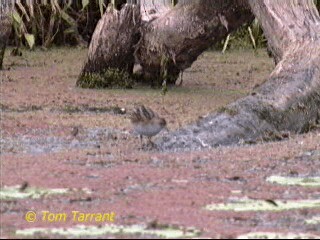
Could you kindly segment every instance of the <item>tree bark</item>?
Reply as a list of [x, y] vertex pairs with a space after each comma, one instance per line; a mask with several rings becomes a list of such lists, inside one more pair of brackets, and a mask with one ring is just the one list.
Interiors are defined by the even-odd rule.
[[147, 0], [142, 2], [143, 18], [149, 21], [147, 25], [143, 27], [141, 32], [142, 36], [136, 51], [136, 58], [144, 70], [145, 78], [149, 78], [158, 79], [159, 84], [164, 80], [163, 71], [166, 70], [169, 82], [174, 84], [180, 72], [191, 66], [191, 65], [201, 53], [217, 42], [222, 40], [230, 33], [245, 23], [253, 20], [254, 18], [246, 1], [238, 0], [219, 0], [215, 1], [207, 0], [198, 0], [196, 1], [182, 0], [173, 8], [170, 1], [165, 1], [161, 8], [153, 5]]
[[210, 115], [196, 124], [187, 127], [164, 137], [158, 142], [165, 150], [192, 149], [198, 149], [248, 142], [255, 142], [260, 139], [270, 138], [275, 139], [281, 138], [282, 132], [287, 131], [298, 133], [308, 132], [313, 126], [320, 123], [320, 17], [312, 0], [302, 0], [298, 2], [293, 0], [248, 0], [252, 10], [261, 23], [274, 55], [278, 58], [278, 63], [267, 82], [257, 89], [252, 95], [239, 100], [227, 106], [223, 112]]
[[[141, 22], [139, 22], [137, 14], [132, 12], [131, 7], [127, 5], [118, 14], [114, 9], [112, 13], [106, 13], [99, 23], [92, 38], [89, 50], [88, 58], [82, 71], [80, 77], [80, 82], [82, 76], [87, 73], [99, 73], [108, 68], [118, 68], [132, 74], [132, 68], [134, 61], [142, 66], [143, 76], [139, 77], [159, 86], [165, 78], [170, 83], [174, 83], [178, 77], [179, 73], [190, 66], [204, 50], [226, 37], [231, 32], [236, 29], [244, 23], [254, 19], [247, 2], [242, 0], [199, 0], [195, 1], [181, 0], [174, 8], [171, 0], [153, 1], [145, 0], [141, 0], [140, 3]], [[135, 23], [131, 20], [135, 19]], [[133, 18], [132, 15], [137, 16]]]
[[140, 19], [140, 13], [136, 6], [127, 5], [119, 11], [115, 9], [109, 4], [107, 11], [98, 23], [92, 38], [89, 48], [87, 59], [82, 70], [76, 85], [82, 85], [85, 75], [93, 73], [102, 73], [109, 69], [117, 69], [132, 73], [134, 64], [134, 45], [137, 43], [139, 35]]
[[[161, 81], [165, 78], [164, 72], [174, 80], [179, 72], [189, 67], [204, 50], [217, 41], [219, 41], [242, 24], [253, 19], [250, 8], [261, 23], [268, 40], [270, 48], [278, 63], [266, 83], [257, 89], [252, 94], [229, 105], [222, 111], [212, 114], [195, 124], [169, 134], [157, 142], [164, 150], [189, 150], [249, 142], [255, 142], [261, 139], [278, 139], [282, 137], [282, 132], [302, 133], [309, 131], [312, 127], [320, 122], [320, 19], [319, 14], [312, 0], [302, 0], [298, 2], [294, 0], [230, 0], [224, 1], [198, 0], [194, 1], [180, 0], [176, 7], [169, 6], [169, 1], [164, 0], [161, 8], [146, 0], [141, 0], [141, 14], [142, 22], [136, 26], [130, 17], [114, 17], [108, 13], [98, 26], [90, 47], [88, 60], [83, 72], [98, 72], [105, 68], [112, 67], [123, 69], [131, 73], [133, 62], [132, 54], [134, 50], [136, 60], [140, 63], [144, 70], [145, 78], [152, 78]], [[127, 34], [121, 26], [135, 26]], [[139, 42], [134, 41], [137, 28], [141, 34]], [[129, 61], [123, 62], [123, 58]]]
[[0, 14], [0, 70], [2, 69], [3, 65], [3, 60], [6, 47], [11, 31], [11, 23], [7, 14], [3, 15]]

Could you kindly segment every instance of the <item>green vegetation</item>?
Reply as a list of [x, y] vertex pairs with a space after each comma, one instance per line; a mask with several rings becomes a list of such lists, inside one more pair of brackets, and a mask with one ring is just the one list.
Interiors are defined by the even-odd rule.
[[[250, 24], [245, 24], [240, 28], [236, 31], [228, 36], [227, 38], [222, 41], [218, 43], [213, 47], [215, 50], [219, 50], [223, 49], [224, 51], [227, 49], [246, 49], [251, 48], [255, 49], [259, 48], [263, 48], [267, 47], [267, 40], [264, 35], [261, 27], [257, 19], [256, 19]], [[314, 0], [318, 10], [320, 11], [320, 0]]]
[[81, 77], [77, 84], [81, 87], [86, 88], [123, 88], [128, 89], [132, 88], [134, 83], [133, 79], [131, 79], [128, 73], [124, 71], [117, 69], [110, 68], [105, 71], [105, 72], [101, 74], [95, 73], [89, 73]]
[[226, 49], [246, 49], [251, 48], [255, 49], [259, 48], [263, 48], [267, 47], [267, 40], [264, 35], [261, 27], [256, 18], [251, 24], [245, 24], [241, 27], [235, 32], [231, 34], [225, 39], [221, 42], [217, 44], [213, 47], [218, 50], [223, 49], [223, 53], [224, 51], [225, 53]]
[[0, 193], [0, 200], [4, 201], [7, 200], [25, 199], [28, 198], [32, 199], [36, 199], [48, 196], [48, 195], [61, 194], [66, 194], [79, 191], [87, 194], [91, 194], [90, 190], [86, 188], [80, 189], [56, 188], [49, 188], [31, 187], [26, 184], [25, 185], [19, 186], [20, 185], [12, 186], [5, 186], [1, 188]]
[[89, 41], [94, 30], [96, 24], [103, 14], [108, 4], [101, 0], [87, 1], [59, 1], [55, 0], [47, 1], [40, 0], [20, 1], [11, 0], [11, 5], [15, 4], [11, 16], [13, 24], [14, 35], [10, 42], [18, 47], [23, 45], [27, 46], [31, 49], [35, 46], [40, 46], [47, 48], [53, 45], [76, 45], [84, 43], [84, 41]]
[[304, 222], [306, 222], [306, 224], [314, 225], [319, 224], [320, 226], [320, 214], [319, 216], [315, 216], [312, 218], [310, 219], [308, 219]]
[[267, 180], [268, 182], [275, 183], [282, 185], [292, 185], [308, 187], [320, 187], [320, 177], [289, 177], [275, 176], [271, 176], [267, 178]]
[[110, 234], [124, 236], [129, 235], [133, 235], [140, 236], [138, 235], [156, 236], [160, 238], [192, 238], [197, 237], [201, 232], [197, 230], [192, 228], [187, 229], [183, 229], [171, 227], [167, 227], [162, 229], [152, 229], [147, 227], [143, 225], [121, 226], [114, 225], [96, 226], [91, 226], [77, 225], [77, 226], [66, 228], [29, 228], [16, 231], [16, 235], [28, 236], [43, 235], [49, 235], [55, 234], [63, 236], [83, 237], [88, 236], [96, 236]]
[[66, 105], [65, 107], [64, 105], [63, 111], [71, 114], [74, 113], [81, 112], [81, 109], [79, 107], [75, 106]]
[[230, 108], [232, 107], [226, 107], [224, 106], [220, 108], [216, 111], [219, 113], [226, 113], [230, 115], [231, 116], [235, 116], [240, 113], [238, 111], [237, 109]]
[[302, 209], [315, 208], [320, 208], [320, 200], [259, 200], [243, 198], [244, 199], [236, 199], [228, 203], [212, 204], [206, 206], [205, 209], [211, 211], [233, 211], [237, 212], [248, 211], [276, 211], [274, 212], [282, 211]]
[[320, 236], [318, 235], [311, 234], [305, 233], [285, 233], [267, 232], [253, 232], [251, 233], [250, 233], [238, 236], [237, 239], [318, 239]]
[[36, 199], [41, 198], [41, 197], [53, 194], [64, 194], [68, 192], [68, 189], [60, 188], [62, 189], [47, 189], [43, 188], [27, 187], [24, 189], [20, 186], [16, 186], [8, 187], [4, 186], [6, 187], [1, 188], [0, 195], [0, 199], [2, 200], [23, 199], [27, 198]]
[[[31, 0], [16, 3], [11, 15], [14, 30], [14, 34], [10, 42], [18, 47], [24, 45], [31, 49], [37, 46], [41, 46], [47, 48], [53, 45], [75, 45], [82, 44], [86, 41], [89, 41], [97, 23], [103, 14], [110, 2], [112, 3], [116, 2], [117, 9], [124, 1], [105, 1], [97, 0], [91, 1], [87, 0], [79, 1], [62, 1], [52, 0], [48, 1], [38, 0]], [[260, 26], [256, 19], [252, 24], [246, 24], [228, 37], [228, 44], [226, 45], [229, 49], [248, 48], [257, 48], [266, 47], [266, 39]], [[214, 48], [222, 50], [225, 40], [216, 45]], [[317, 8], [320, 9], [320, 0], [315, 0]], [[9, 6], [14, 5], [15, 0], [11, 0]], [[171, 2], [174, 5], [179, 1], [175, 0]]]

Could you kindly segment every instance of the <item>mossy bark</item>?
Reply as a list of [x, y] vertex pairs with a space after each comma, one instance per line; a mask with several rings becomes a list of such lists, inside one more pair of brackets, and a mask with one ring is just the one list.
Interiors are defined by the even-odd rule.
[[180, 72], [189, 67], [203, 51], [224, 38], [231, 32], [246, 22], [250, 22], [254, 18], [246, 1], [240, 0], [213, 0], [180, 1], [174, 8], [171, 0], [159, 1], [142, 0], [139, 6], [126, 5], [119, 11], [112, 9], [105, 14], [98, 24], [92, 38], [87, 59], [77, 84], [81, 86], [82, 78], [86, 73], [101, 73], [110, 68], [117, 68], [122, 71], [127, 71], [131, 76], [134, 63], [139, 63], [142, 67], [142, 75], [139, 77], [140, 81], [148, 82], [160, 86], [165, 78], [169, 84], [175, 83]]
[[87, 75], [94, 74], [103, 74], [109, 70], [114, 70], [118, 69], [120, 72], [124, 71], [132, 74], [134, 63], [134, 46], [137, 42], [139, 38], [140, 16], [140, 11], [135, 5], [126, 5], [119, 11], [109, 5], [108, 9], [102, 18], [98, 23], [93, 35], [89, 48], [88, 55], [86, 61], [78, 79], [77, 84], [78, 86], [87, 85], [86, 81], [88, 79]]

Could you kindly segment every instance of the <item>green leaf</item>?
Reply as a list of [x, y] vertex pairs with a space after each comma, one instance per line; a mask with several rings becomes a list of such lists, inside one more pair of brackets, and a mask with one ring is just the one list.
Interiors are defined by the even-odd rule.
[[102, 17], [103, 16], [103, 12], [104, 0], [99, 0], [99, 5], [101, 16]]
[[33, 48], [35, 44], [35, 38], [33, 34], [31, 34], [25, 33], [24, 36], [28, 44], [30, 49], [34, 49]]
[[82, 0], [82, 9], [84, 9], [88, 6], [89, 2], [89, 0]]
[[17, 11], [14, 11], [12, 14], [13, 20], [20, 25], [23, 23], [21, 22], [23, 22], [21, 17]]
[[60, 14], [63, 20], [65, 20], [70, 26], [77, 27], [75, 20], [69, 15], [64, 11], [62, 10], [61, 9]]
[[75, 28], [73, 27], [69, 27], [71, 28], [66, 28], [68, 29], [64, 30], [64, 34], [72, 34], [76, 33]]

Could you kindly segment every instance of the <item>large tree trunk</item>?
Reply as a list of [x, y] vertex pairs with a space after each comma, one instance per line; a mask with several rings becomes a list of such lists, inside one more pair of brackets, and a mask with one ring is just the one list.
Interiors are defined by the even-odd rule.
[[135, 5], [127, 5], [120, 11], [116, 10], [110, 4], [107, 11], [98, 23], [94, 33], [89, 47], [88, 56], [77, 83], [78, 86], [84, 86], [89, 79], [88, 79], [93, 73], [104, 74], [109, 69], [118, 69], [130, 73], [133, 71], [134, 61], [134, 45], [139, 41], [140, 12]]
[[[114, 66], [124, 69], [130, 73], [131, 68], [126, 65], [122, 66], [122, 59], [126, 57], [133, 63], [131, 55], [133, 47], [135, 51], [135, 59], [142, 65], [146, 78], [153, 78], [161, 81], [168, 76], [175, 79], [179, 72], [190, 66], [195, 59], [207, 48], [212, 44], [220, 40], [243, 23], [253, 19], [249, 7], [261, 23], [269, 42], [269, 46], [278, 63], [267, 82], [255, 91], [252, 95], [239, 100], [227, 106], [223, 112], [210, 115], [196, 124], [169, 134], [159, 141], [159, 145], [166, 149], [172, 150], [179, 149], [198, 149], [245, 142], [255, 142], [260, 139], [267, 138], [281, 138], [282, 131], [289, 131], [295, 133], [306, 132], [320, 122], [320, 17], [312, 0], [302, 0], [298, 2], [294, 0], [246, 0], [215, 0], [198, 0], [194, 1], [180, 0], [178, 5], [173, 8], [168, 5], [169, 0], [162, 0], [164, 4], [160, 8], [147, 0], [141, 0], [142, 22], [140, 26], [140, 41], [133, 46], [132, 37], [136, 34], [129, 34], [128, 45], [119, 44], [117, 49], [122, 50], [129, 46], [130, 54], [126, 55], [117, 55], [127, 51], [116, 51], [110, 48], [98, 48], [94, 51], [89, 50], [89, 68], [99, 72], [102, 67]], [[116, 42], [115, 38], [104, 38], [94, 37], [91, 46], [96, 42], [107, 45]], [[112, 31], [113, 27], [105, 25], [99, 32]], [[95, 61], [100, 58], [108, 61], [103, 63]], [[121, 31], [121, 36], [125, 36], [124, 29], [115, 28]], [[122, 21], [116, 20], [116, 27]]]
[[[111, 13], [106, 13], [97, 26], [90, 45], [88, 57], [80, 77], [87, 73], [98, 72], [102, 72], [109, 68], [118, 68], [126, 71], [131, 75], [134, 60], [142, 66], [143, 76], [139, 77], [158, 85], [165, 79], [170, 83], [174, 83], [178, 77], [179, 73], [190, 66], [204, 50], [226, 37], [232, 31], [236, 29], [244, 23], [254, 20], [247, 1], [241, 0], [200, 0], [194, 1], [182, 0], [173, 8], [171, 0], [152, 1], [148, 0], [140, 0], [141, 24], [136, 21], [135, 25], [132, 21], [131, 13], [125, 12], [130, 8], [128, 5], [120, 11], [120, 18]], [[136, 34], [139, 29], [139, 42], [135, 41], [137, 34]], [[123, 41], [118, 35], [126, 37], [126, 41]], [[131, 56], [133, 47], [135, 54]], [[117, 34], [113, 33], [116, 29]], [[122, 64], [127, 64], [131, 67]]]
[[220, 145], [226, 145], [244, 142], [254, 142], [261, 138], [272, 136], [279, 139], [282, 131], [289, 131], [295, 133], [301, 133], [309, 131], [314, 125], [319, 124], [320, 118], [320, 17], [312, 0], [302, 0], [298, 2], [293, 0], [248, 0], [255, 15], [261, 23], [274, 55], [278, 59], [278, 63], [267, 82], [258, 89], [250, 96], [239, 100], [229, 105], [223, 113], [212, 114], [196, 124], [168, 135], [160, 141], [164, 149], [174, 150], [179, 149], [197, 149], [214, 147]]
[[222, 40], [230, 33], [245, 23], [254, 19], [247, 1], [239, 0], [199, 0], [195, 1], [185, 0], [180, 0], [174, 8], [168, 5], [172, 1], [165, 1], [161, 8], [150, 3], [151, 2], [147, 0], [142, 2], [141, 8], [146, 10], [143, 17], [151, 21], [147, 26], [142, 29], [142, 36], [136, 51], [136, 57], [143, 68], [146, 78], [158, 79], [158, 83], [162, 82], [166, 76], [169, 83], [174, 83], [180, 72], [189, 67], [203, 51], [207, 49], [217, 42]]
[[11, 31], [11, 22], [9, 16], [8, 17], [10, 10], [11, 12], [11, 3], [7, 2], [3, 2], [5, 3], [0, 3], [0, 70], [2, 69], [3, 65], [3, 61], [6, 45], [10, 35]]

